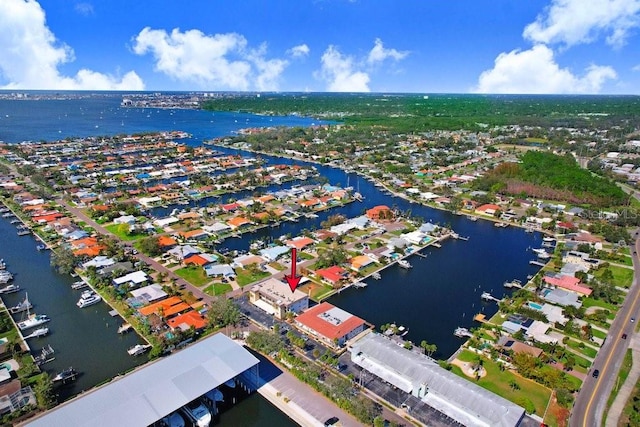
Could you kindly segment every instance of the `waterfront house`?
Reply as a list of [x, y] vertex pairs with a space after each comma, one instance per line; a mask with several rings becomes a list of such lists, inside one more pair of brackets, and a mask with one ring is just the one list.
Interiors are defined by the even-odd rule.
[[295, 320], [296, 326], [303, 331], [309, 333], [325, 344], [335, 348], [341, 347], [349, 340], [361, 333], [366, 329], [366, 321], [326, 302], [324, 302], [305, 311], [297, 316]]
[[90, 267], [94, 267], [98, 270], [111, 265], [115, 264], [115, 259], [105, 256], [97, 256], [88, 261], [82, 264], [82, 268], [86, 270], [86, 269]]
[[570, 305], [579, 308], [583, 305], [582, 304], [577, 293], [569, 291], [562, 289], [546, 289], [541, 292], [541, 297], [549, 302], [563, 306], [568, 306]]
[[252, 222], [246, 218], [242, 216], [237, 216], [228, 220], [227, 223], [231, 228], [233, 230], [248, 226], [248, 225], [252, 224]]
[[124, 285], [131, 289], [137, 288], [141, 285], [147, 283], [149, 276], [143, 271], [134, 271], [123, 276], [116, 278], [112, 279], [112, 283], [117, 287], [123, 286]]
[[582, 296], [590, 296], [592, 292], [592, 289], [585, 286], [580, 285], [580, 279], [571, 276], [563, 275], [546, 275], [542, 278], [545, 284], [574, 292]]
[[339, 266], [332, 266], [327, 268], [316, 270], [315, 274], [319, 276], [322, 280], [335, 287], [337, 285], [343, 280], [347, 278], [348, 274], [346, 270]]
[[154, 314], [166, 319], [173, 317], [181, 313], [191, 309], [190, 305], [185, 302], [177, 296], [173, 296], [166, 299], [161, 300], [138, 309], [138, 312], [145, 317]]
[[367, 210], [365, 214], [368, 218], [374, 221], [389, 220], [393, 220], [394, 216], [393, 213], [389, 207], [385, 205], [379, 205]]
[[367, 255], [360, 255], [351, 259], [350, 263], [351, 269], [352, 269], [357, 272], [359, 272], [366, 268], [368, 266], [375, 262], [375, 260], [369, 256]]
[[126, 301], [131, 307], [136, 308], [167, 298], [168, 294], [163, 290], [161, 284], [152, 284], [130, 291], [131, 297]]
[[270, 278], [253, 286], [249, 293], [249, 301], [263, 310], [279, 319], [285, 318], [287, 312], [291, 312], [297, 314], [308, 308], [309, 304], [309, 299], [308, 295], [298, 289], [292, 292], [288, 284], [282, 282], [274, 278]]
[[475, 213], [481, 215], [489, 216], [493, 216], [500, 210], [500, 206], [499, 206], [495, 204], [485, 204], [480, 206], [475, 209]]

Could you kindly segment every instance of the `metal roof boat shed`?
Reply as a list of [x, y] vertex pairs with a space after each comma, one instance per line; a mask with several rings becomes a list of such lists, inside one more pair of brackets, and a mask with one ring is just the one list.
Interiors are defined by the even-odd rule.
[[[256, 366], [260, 361], [241, 346], [223, 334], [219, 333], [192, 345], [172, 355], [140, 368], [99, 388], [81, 395], [55, 408], [27, 424], [34, 427], [102, 426], [148, 426], [182, 406], [229, 380], [234, 378]], [[257, 369], [251, 375], [257, 375]], [[255, 384], [257, 378], [252, 378]]]
[[523, 408], [442, 368], [432, 359], [404, 348], [387, 338], [377, 333], [369, 333], [351, 346], [351, 358], [353, 362], [398, 388], [419, 398], [433, 408], [463, 424], [470, 427], [516, 427], [524, 416]]

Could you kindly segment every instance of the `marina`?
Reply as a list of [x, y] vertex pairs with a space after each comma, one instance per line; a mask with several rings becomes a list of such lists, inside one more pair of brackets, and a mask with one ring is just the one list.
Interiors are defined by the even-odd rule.
[[[442, 297], [437, 295], [441, 292], [440, 288], [445, 288], [454, 295], [460, 303], [461, 308], [467, 311], [471, 309], [473, 300], [477, 301], [478, 294], [471, 292], [468, 285], [471, 281], [459, 270], [467, 270], [474, 271], [474, 276], [479, 271], [484, 271], [481, 265], [477, 265], [474, 259], [463, 248], [460, 254], [452, 251], [447, 244], [442, 246], [442, 254], [457, 261], [457, 264], [453, 267], [445, 263], [441, 264], [447, 265], [447, 269], [438, 267], [438, 262], [442, 262], [442, 257], [429, 255], [429, 259], [417, 262], [413, 270], [401, 274], [408, 279], [404, 280], [410, 294], [401, 294], [398, 290], [397, 282], [399, 273], [390, 270], [390, 274], [385, 273], [385, 277], [380, 276], [380, 283], [362, 290], [363, 291], [344, 292], [338, 297], [347, 300], [350, 294], [358, 292], [361, 297], [360, 301], [367, 301], [366, 305], [375, 298], [374, 289], [378, 297], [382, 296], [382, 301], [388, 302], [389, 307], [379, 310], [380, 314], [386, 317], [385, 322], [398, 319], [403, 316], [402, 323], [411, 326], [411, 334], [408, 329], [402, 333], [409, 338], [415, 339], [426, 338], [430, 341], [437, 342], [441, 352], [445, 353], [449, 351], [451, 346], [445, 344], [450, 341], [452, 328], [444, 325], [437, 331], [430, 331], [419, 324], [428, 323], [421, 319], [405, 316], [413, 311], [408, 308], [404, 307], [404, 314], [397, 315], [398, 300], [412, 299], [424, 309], [418, 312], [429, 312], [431, 317], [431, 310], [424, 307], [432, 301], [442, 301]], [[469, 220], [463, 216], [453, 217], [446, 213], [436, 211], [432, 209], [414, 205], [413, 209], [425, 218], [432, 218], [436, 221], [446, 222], [452, 221], [457, 230], [460, 224], [460, 231], [473, 237], [473, 249], [478, 251], [478, 244], [488, 246], [483, 249], [490, 253], [490, 248], [499, 247], [501, 252], [510, 252], [511, 247], [499, 239], [495, 239], [491, 233], [486, 231], [485, 221], [479, 221]], [[120, 318], [111, 319], [103, 315], [107, 308], [96, 314], [87, 312], [85, 317], [88, 321], [91, 315], [98, 318], [93, 327], [93, 333], [104, 340], [107, 333], [103, 330], [110, 328], [106, 324], [116, 325], [122, 321]], [[329, 214], [317, 214], [318, 218], [300, 218], [298, 223], [282, 223], [278, 234], [288, 234], [310, 226], [326, 219]], [[508, 276], [517, 275], [521, 277], [532, 270], [525, 263], [525, 268], [519, 267], [519, 271], [513, 272], [511, 261], [508, 255], [498, 254], [500, 264], [506, 266], [505, 271], [500, 273]], [[409, 203], [386, 195], [382, 199], [380, 194], [363, 189], [363, 193], [367, 195], [367, 202], [375, 203], [379, 202], [391, 204], [397, 203], [402, 208]], [[457, 324], [465, 322], [456, 306], [449, 314], [433, 314], [447, 319], [446, 322]], [[223, 245], [246, 250], [248, 246], [245, 236], [239, 236], [239, 238], [225, 241]], [[42, 301], [38, 301], [38, 308], [55, 314], [57, 326], [59, 319], [58, 313], [63, 310], [52, 311], [46, 304], [51, 304], [45, 296]], [[338, 180], [344, 180], [344, 173], [336, 169], [331, 179], [334, 183]], [[357, 207], [344, 207], [338, 211], [347, 213], [352, 212], [357, 213]], [[58, 286], [54, 288], [61, 292], [71, 289], [69, 280], [63, 280], [65, 287], [64, 291]], [[96, 377], [92, 368], [78, 380], [82, 381], [92, 375]], [[115, 327], [111, 329], [111, 335], [119, 339], [125, 339], [124, 334], [113, 334]], [[80, 362], [70, 362], [64, 361], [62, 366], [80, 365]], [[496, 278], [494, 274], [493, 283], [500, 283], [505, 277]], [[461, 260], [468, 264], [464, 269], [460, 269]], [[374, 322], [379, 320], [374, 320], [375, 316], [362, 316]], [[538, 235], [531, 232], [528, 236], [532, 240]], [[266, 230], [260, 235], [268, 237], [270, 230]], [[71, 351], [65, 346], [65, 352], [60, 352], [68, 355]], [[56, 329], [56, 333], [50, 336], [58, 338], [59, 333]], [[72, 296], [71, 305], [78, 298]], [[59, 332], [66, 332], [65, 328], [61, 326]], [[460, 250], [463, 245], [457, 245], [456, 251]], [[475, 223], [478, 229], [469, 228]], [[492, 240], [491, 245], [487, 245], [487, 240]], [[396, 286], [390, 286], [390, 282], [395, 282]], [[83, 310], [72, 310], [81, 314]], [[112, 369], [113, 374], [121, 371]], [[521, 242], [517, 242], [514, 246], [518, 247]], [[17, 270], [20, 274], [22, 279], [23, 272]], [[513, 231], [523, 233], [521, 229]], [[69, 305], [68, 297], [65, 305]], [[467, 320], [471, 317], [467, 312]], [[441, 332], [447, 336], [440, 336]], [[51, 286], [58, 285], [52, 282]], [[96, 307], [102, 308], [103, 304]], [[135, 334], [129, 334], [135, 338]], [[43, 283], [42, 281], [32, 283]], [[82, 354], [80, 351], [75, 354]], [[450, 281], [447, 276], [451, 276]], [[438, 312], [434, 309], [433, 313]], [[256, 237], [251, 235], [252, 239]]]

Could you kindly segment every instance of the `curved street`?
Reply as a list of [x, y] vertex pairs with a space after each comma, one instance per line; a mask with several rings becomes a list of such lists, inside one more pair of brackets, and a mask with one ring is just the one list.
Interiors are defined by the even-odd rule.
[[[630, 247], [634, 269], [634, 280], [623, 305], [611, 326], [605, 343], [600, 350], [585, 380], [573, 407], [570, 422], [570, 426], [589, 427], [602, 425], [602, 418], [607, 401], [616, 382], [620, 368], [636, 326], [631, 318], [637, 318], [640, 311], [640, 285], [637, 280], [640, 275], [640, 263], [638, 259], [638, 253], [640, 249], [640, 241], [636, 240]], [[595, 370], [600, 370], [597, 378], [592, 375]], [[622, 334], [627, 334], [628, 338], [623, 339]]]

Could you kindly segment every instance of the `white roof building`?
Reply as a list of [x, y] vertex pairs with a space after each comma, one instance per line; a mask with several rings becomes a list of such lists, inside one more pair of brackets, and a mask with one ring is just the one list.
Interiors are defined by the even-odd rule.
[[369, 333], [354, 343], [350, 349], [352, 361], [370, 372], [402, 390], [419, 398], [430, 406], [468, 427], [516, 427], [524, 416], [523, 408], [440, 367], [434, 360], [406, 349], [377, 333]]
[[113, 380], [102, 387], [80, 394], [75, 398], [32, 420], [26, 425], [34, 427], [63, 427], [74, 426], [97, 427], [126, 426], [147, 426], [152, 424], [186, 404], [210, 391], [231, 379], [237, 379], [255, 391], [257, 380], [257, 365], [260, 361], [241, 346], [223, 334], [219, 333], [194, 344], [166, 358], [161, 358], [126, 375]]

